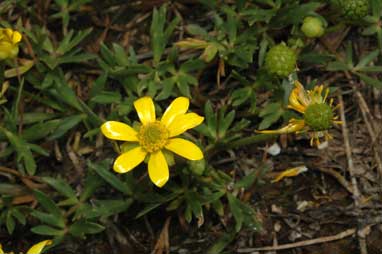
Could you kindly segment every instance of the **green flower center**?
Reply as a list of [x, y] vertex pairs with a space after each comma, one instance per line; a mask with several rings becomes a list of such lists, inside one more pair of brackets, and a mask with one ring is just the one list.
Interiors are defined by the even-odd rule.
[[155, 152], [163, 148], [167, 143], [169, 135], [169, 133], [165, 126], [163, 126], [159, 121], [155, 121], [157, 122], [150, 123], [141, 127], [138, 134], [138, 138], [140, 146], [148, 152], [151, 153]]
[[312, 104], [307, 107], [305, 112], [304, 114], [304, 118], [306, 125], [310, 127], [312, 130], [317, 131], [321, 131], [329, 129], [332, 125], [333, 117], [333, 112], [330, 106], [324, 103], [320, 103], [318, 104]]

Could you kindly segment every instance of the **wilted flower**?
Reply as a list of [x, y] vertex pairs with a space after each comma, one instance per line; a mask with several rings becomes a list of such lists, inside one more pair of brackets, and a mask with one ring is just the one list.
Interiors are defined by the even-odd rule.
[[311, 145], [315, 144], [319, 146], [321, 137], [325, 137], [326, 141], [332, 138], [328, 131], [332, 126], [334, 124], [341, 124], [341, 121], [337, 121], [338, 117], [334, 115], [333, 99], [330, 100], [329, 105], [327, 102], [327, 97], [329, 93], [329, 89], [326, 89], [323, 97], [322, 93], [324, 88], [323, 85], [316, 86], [311, 90], [306, 91], [299, 81], [295, 81], [295, 87], [290, 94], [288, 108], [291, 108], [304, 115], [303, 119], [291, 119], [286, 127], [276, 130], [267, 130], [257, 131], [258, 133], [273, 134], [298, 133], [308, 132], [311, 138]]
[[19, 51], [18, 44], [21, 40], [22, 39], [22, 35], [20, 33], [9, 28], [0, 28], [0, 60], [3, 60], [16, 57]]
[[288, 169], [287, 169], [278, 174], [274, 180], [272, 180], [272, 183], [274, 183], [278, 182], [283, 179], [287, 177], [293, 177], [298, 175], [302, 173], [307, 171], [309, 169], [304, 165], [296, 167]]
[[[46, 245], [48, 245], [52, 244], [52, 241], [50, 240], [47, 240], [40, 242], [34, 245], [28, 250], [26, 254], [40, 254], [43, 249]], [[2, 248], [2, 246], [0, 243], [0, 254], [4, 254], [9, 252], [4, 252]]]
[[163, 153], [164, 149], [175, 153], [190, 160], [199, 160], [203, 158], [203, 154], [199, 147], [187, 140], [174, 137], [183, 133], [189, 129], [193, 128], [201, 124], [204, 118], [194, 113], [186, 113], [189, 106], [189, 99], [184, 97], [179, 97], [174, 100], [166, 110], [160, 121], [156, 120], [154, 103], [150, 97], [143, 97], [133, 103], [142, 124], [137, 131], [128, 125], [124, 123], [113, 121], [105, 122], [101, 127], [101, 131], [106, 137], [110, 139], [130, 142], [134, 142], [137, 146], [119, 155], [114, 163], [113, 170], [119, 173], [124, 173], [128, 172], [145, 160], [146, 156], [149, 156], [148, 161], [148, 171], [150, 179], [156, 186], [161, 187], [169, 180], [169, 173], [168, 164]]

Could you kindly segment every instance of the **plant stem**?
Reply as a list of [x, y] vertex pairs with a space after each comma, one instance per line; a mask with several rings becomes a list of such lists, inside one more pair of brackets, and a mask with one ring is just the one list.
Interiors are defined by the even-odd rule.
[[230, 143], [223, 143], [217, 144], [210, 149], [207, 148], [208, 157], [211, 157], [218, 152], [224, 150], [232, 149], [244, 146], [250, 145], [267, 141], [272, 139], [278, 136], [279, 135], [271, 134], [258, 134], [247, 137], [241, 138], [237, 140]]
[[267, 141], [276, 137], [278, 135], [272, 134], [259, 134], [251, 136], [243, 138], [242, 138], [231, 143], [225, 145], [224, 148], [226, 148], [230, 149], [248, 145], [254, 144], [262, 142]]

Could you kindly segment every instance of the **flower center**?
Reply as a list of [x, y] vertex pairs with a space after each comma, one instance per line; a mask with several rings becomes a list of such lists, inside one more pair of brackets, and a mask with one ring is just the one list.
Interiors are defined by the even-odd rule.
[[138, 134], [138, 138], [140, 146], [146, 150], [147, 152], [152, 153], [157, 151], [163, 148], [167, 143], [169, 135], [169, 133], [165, 126], [163, 126], [159, 121], [155, 121], [157, 122], [150, 123], [141, 127]]
[[308, 125], [312, 130], [317, 131], [321, 131], [329, 129], [331, 127], [333, 119], [333, 112], [330, 106], [324, 103], [316, 103], [308, 106], [304, 114], [304, 118], [306, 125]]

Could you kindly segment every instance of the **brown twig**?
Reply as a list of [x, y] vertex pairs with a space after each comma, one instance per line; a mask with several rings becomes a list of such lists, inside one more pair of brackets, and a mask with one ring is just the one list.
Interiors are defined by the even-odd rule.
[[355, 228], [351, 228], [335, 235], [329, 236], [321, 237], [314, 239], [306, 240], [293, 243], [291, 243], [275, 246], [271, 246], [255, 248], [241, 248], [236, 251], [239, 253], [250, 253], [256, 251], [267, 251], [282, 250], [295, 248], [318, 244], [328, 242], [339, 240], [355, 234], [357, 230]]
[[[347, 126], [345, 114], [344, 104], [341, 92], [338, 96], [338, 100], [340, 104], [340, 115], [342, 123], [342, 132], [344, 140], [345, 150], [348, 163], [348, 171], [350, 175], [352, 185], [353, 193], [353, 198], [356, 210], [361, 213], [360, 206], [360, 192], [358, 188], [358, 185], [357, 180], [354, 173], [355, 171], [353, 161], [352, 153], [352, 149], [350, 144], [349, 133]], [[363, 254], [367, 254], [367, 249], [365, 237], [361, 237], [361, 234], [358, 234], [361, 232], [361, 228], [357, 233], [360, 249], [360, 253]]]
[[354, 195], [354, 192], [352, 187], [350, 183], [339, 173], [333, 169], [329, 168], [324, 168], [318, 167], [314, 169], [316, 169], [323, 173], [327, 174], [333, 177], [349, 192]]
[[366, 102], [362, 94], [358, 91], [356, 91], [355, 94], [357, 97], [359, 102], [359, 106], [365, 123], [369, 134], [372, 140], [371, 144], [372, 144], [375, 160], [377, 164], [378, 170], [380, 177], [382, 176], [382, 161], [379, 152], [379, 148], [376, 144], [377, 139], [377, 135], [375, 133], [375, 129], [373, 125], [373, 118], [368, 107]]

